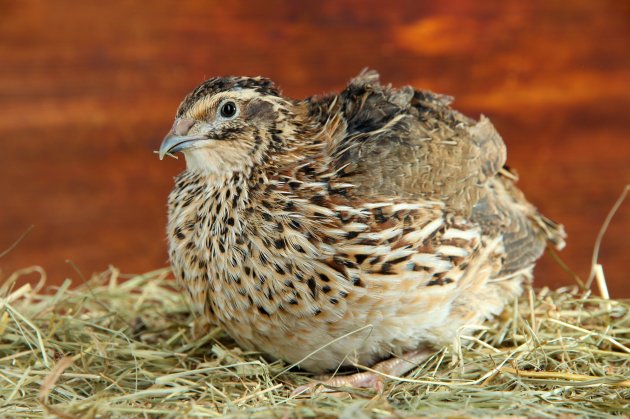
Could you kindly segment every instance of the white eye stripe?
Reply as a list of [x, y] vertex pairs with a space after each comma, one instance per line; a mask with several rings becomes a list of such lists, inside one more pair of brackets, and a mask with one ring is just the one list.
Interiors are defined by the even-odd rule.
[[230, 101], [234, 102], [237, 107], [237, 114], [231, 118], [237, 118], [242, 110], [242, 104], [254, 98], [260, 98], [260, 93], [252, 89], [243, 89], [241, 90], [232, 90], [219, 93], [215, 95], [208, 95], [200, 99], [184, 112], [181, 117], [202, 120], [208, 120], [208, 118], [212, 118], [218, 121], [230, 120], [230, 118], [221, 117], [220, 112], [221, 107], [225, 102]]

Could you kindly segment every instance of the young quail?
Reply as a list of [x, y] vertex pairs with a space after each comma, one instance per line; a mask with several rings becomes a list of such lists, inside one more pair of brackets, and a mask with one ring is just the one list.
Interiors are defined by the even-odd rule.
[[[180, 104], [172, 130], [162, 142], [158, 155], [182, 152], [188, 168], [178, 176], [168, 202], [168, 228], [169, 255], [175, 275], [204, 315], [231, 335], [245, 349], [256, 350], [314, 372], [327, 372], [345, 365], [372, 366], [388, 374], [404, 374], [426, 351], [452, 343], [456, 335], [498, 313], [521, 292], [523, 283], [531, 279], [533, 266], [549, 241], [559, 249], [564, 245], [564, 229], [541, 215], [515, 185], [515, 176], [505, 168], [506, 145], [487, 118], [474, 121], [449, 107], [451, 98], [407, 86], [399, 89], [379, 84], [378, 73], [369, 70], [354, 78], [342, 93], [295, 100], [283, 97], [271, 81], [265, 78], [229, 77], [209, 79], [193, 90]], [[370, 386], [379, 381], [368, 373], [328, 381], [334, 385]]]

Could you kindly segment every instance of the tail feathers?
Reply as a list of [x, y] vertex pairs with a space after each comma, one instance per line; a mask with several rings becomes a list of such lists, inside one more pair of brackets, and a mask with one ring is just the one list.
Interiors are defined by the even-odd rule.
[[562, 226], [541, 215], [537, 209], [526, 200], [522, 192], [514, 185], [514, 181], [504, 176], [497, 176], [489, 181], [487, 185], [487, 193], [473, 209], [472, 217], [474, 221], [478, 222], [489, 236], [502, 235], [505, 254], [501, 275], [517, 271], [533, 265], [543, 252], [548, 243], [552, 243], [557, 249], [564, 247], [566, 235]]
[[547, 240], [554, 245], [557, 250], [562, 250], [566, 244], [565, 240], [567, 237], [564, 227], [560, 224], [559, 224], [539, 213], [536, 213], [532, 218], [532, 220], [540, 229], [544, 234]]

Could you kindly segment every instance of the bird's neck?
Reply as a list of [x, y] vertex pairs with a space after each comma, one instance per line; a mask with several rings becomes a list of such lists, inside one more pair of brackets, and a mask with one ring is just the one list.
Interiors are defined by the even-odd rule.
[[[247, 168], [242, 171], [225, 172], [217, 173], [213, 172], [203, 173], [192, 171], [184, 171], [182, 186], [178, 188], [185, 203], [188, 195], [192, 201], [190, 207], [191, 214], [205, 214], [208, 219], [207, 223], [212, 234], [216, 236], [224, 235], [226, 229], [233, 233], [238, 233], [246, 229], [247, 217], [253, 214], [257, 205], [257, 197], [268, 187], [268, 179], [263, 169]], [[235, 235], [229, 234], [230, 238]]]
[[203, 185], [204, 193], [205, 198], [203, 200], [212, 204], [215, 208], [215, 214], [217, 217], [229, 213], [238, 212], [244, 209], [248, 204], [250, 199], [249, 192], [249, 171], [232, 171], [234, 172], [212, 173], [207, 173], [197, 174], [200, 180], [200, 185]]
[[[169, 231], [173, 231], [172, 252], [180, 251], [195, 259], [210, 257], [214, 260], [228, 261], [236, 266], [243, 265], [246, 255], [265, 253], [264, 260], [271, 260], [273, 255], [269, 251], [280, 238], [279, 232], [289, 230], [292, 219], [285, 217], [276, 217], [290, 201], [280, 202], [289, 198], [275, 190], [277, 186], [275, 179], [268, 179], [267, 174], [261, 167], [245, 172], [235, 172], [220, 176], [212, 174], [202, 174], [186, 171], [180, 176], [169, 200]], [[293, 252], [297, 254], [298, 250], [283, 248], [283, 252]], [[310, 245], [306, 240], [300, 249], [306, 248]], [[220, 270], [223, 265], [212, 268]], [[193, 244], [183, 243], [192, 240]], [[178, 257], [173, 252], [171, 257]]]

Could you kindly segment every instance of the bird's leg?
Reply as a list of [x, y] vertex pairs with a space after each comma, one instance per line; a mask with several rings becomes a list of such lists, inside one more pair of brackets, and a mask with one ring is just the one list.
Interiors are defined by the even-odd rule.
[[361, 372], [346, 376], [334, 376], [330, 377], [326, 376], [318, 377], [318, 381], [296, 388], [291, 395], [297, 395], [321, 385], [329, 387], [371, 388], [381, 393], [383, 389], [383, 382], [386, 376], [390, 376], [399, 377], [416, 367], [420, 363], [429, 358], [435, 352], [428, 350], [419, 350], [406, 353], [401, 357], [394, 357], [378, 363], [373, 366], [370, 371]]

